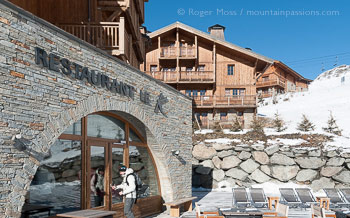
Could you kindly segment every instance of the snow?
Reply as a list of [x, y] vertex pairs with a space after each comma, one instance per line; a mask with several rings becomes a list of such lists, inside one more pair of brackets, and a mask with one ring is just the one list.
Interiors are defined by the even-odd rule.
[[232, 142], [239, 143], [242, 141], [238, 139], [231, 139], [223, 138], [219, 138], [217, 139], [206, 139], [205, 142], [208, 143], [214, 143], [227, 144], [231, 144]]
[[203, 130], [198, 130], [193, 133], [197, 134], [202, 134], [213, 133], [213, 130], [211, 129], [201, 129]]
[[235, 135], [244, 134], [248, 132], [248, 130], [247, 129], [241, 130], [243, 131], [235, 132], [229, 130], [231, 129], [223, 129], [223, 133], [226, 134], [230, 134]]
[[286, 122], [287, 130], [280, 133], [274, 132], [270, 129], [268, 132], [269, 135], [275, 134], [298, 133], [304, 133], [297, 130], [298, 123], [300, 122], [303, 114], [315, 125], [315, 130], [310, 133], [314, 133], [327, 134], [321, 127], [326, 127], [331, 111], [333, 116], [336, 120], [337, 124], [343, 131], [342, 133], [344, 137], [335, 137], [337, 142], [329, 144], [329, 146], [336, 145], [345, 149], [350, 149], [350, 118], [349, 114], [350, 108], [350, 99], [349, 95], [350, 91], [350, 66], [340, 66], [331, 70], [324, 72], [311, 83], [307, 92], [289, 93], [277, 96], [278, 104], [272, 104], [272, 99], [267, 99], [268, 105], [258, 107], [258, 114], [262, 116], [273, 118], [275, 113], [278, 112], [281, 118]]
[[278, 138], [275, 140], [270, 140], [270, 139], [266, 142], [269, 144], [282, 144], [290, 146], [295, 146], [300, 145], [304, 143], [306, 143], [308, 142], [302, 139], [290, 139]]

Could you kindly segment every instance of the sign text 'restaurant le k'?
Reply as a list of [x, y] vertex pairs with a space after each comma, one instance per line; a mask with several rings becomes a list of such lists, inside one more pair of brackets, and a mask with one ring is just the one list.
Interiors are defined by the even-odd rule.
[[[87, 80], [91, 85], [104, 88], [112, 92], [113, 93], [117, 93], [124, 96], [134, 99], [136, 89], [132, 86], [120, 81], [116, 79], [112, 79], [108, 76], [102, 73], [91, 70], [86, 67], [80, 65], [69, 60], [65, 58], [62, 58], [55, 54], [49, 54], [44, 50], [40, 48], [36, 47], [35, 50], [35, 61], [37, 65], [42, 65], [42, 66], [54, 71], [63, 73], [65, 75], [75, 79], [82, 80]], [[150, 94], [146, 91], [140, 90], [140, 101], [147, 105], [151, 105], [150, 100]], [[164, 115], [166, 114], [161, 110], [155, 110], [156, 113], [160, 112]], [[160, 95], [164, 98], [162, 94]]]

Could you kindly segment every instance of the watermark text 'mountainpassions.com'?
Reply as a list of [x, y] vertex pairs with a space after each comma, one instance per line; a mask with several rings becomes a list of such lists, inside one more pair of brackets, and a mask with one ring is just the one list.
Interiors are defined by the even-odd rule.
[[206, 17], [209, 16], [282, 16], [286, 17], [295, 16], [339, 16], [341, 11], [331, 10], [303, 10], [305, 9], [297, 10], [282, 10], [278, 9], [262, 10], [247, 10], [243, 9], [237, 10], [227, 10], [222, 8], [218, 8], [214, 10], [199, 10], [192, 8], [184, 9], [180, 7], [177, 11], [178, 15], [183, 16], [185, 15], [190, 16]]

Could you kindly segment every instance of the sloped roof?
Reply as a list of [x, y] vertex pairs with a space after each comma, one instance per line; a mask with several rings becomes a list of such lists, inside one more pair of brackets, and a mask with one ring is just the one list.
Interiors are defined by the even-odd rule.
[[232, 49], [244, 54], [258, 59], [268, 63], [273, 63], [275, 60], [259, 54], [247, 49], [234, 44], [217, 38], [212, 36], [209, 34], [184, 24], [180, 22], [176, 22], [174, 23], [162, 28], [148, 34], [151, 38], [153, 38], [157, 36], [167, 32], [173, 29], [178, 28], [191, 33], [212, 41], [216, 43]]

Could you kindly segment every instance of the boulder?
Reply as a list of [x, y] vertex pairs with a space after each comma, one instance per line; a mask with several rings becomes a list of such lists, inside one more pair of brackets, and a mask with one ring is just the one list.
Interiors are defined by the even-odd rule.
[[[349, 163], [350, 161], [350, 153], [342, 153], [340, 156], [347, 159]], [[346, 160], [346, 162], [347, 162], [347, 161]]]
[[199, 174], [203, 174], [205, 175], [210, 174], [210, 173], [214, 167], [212, 161], [210, 160], [206, 160], [201, 163], [200, 164], [195, 170], [195, 172]]
[[271, 172], [270, 167], [266, 165], [263, 165], [260, 167], [261, 171], [270, 176], [271, 176]]
[[229, 144], [223, 143], [213, 143], [212, 146], [216, 151], [228, 150], [233, 149], [233, 146]]
[[350, 168], [350, 163], [347, 163], [346, 165], [349, 170]]
[[75, 176], [77, 175], [77, 172], [75, 170], [71, 169], [67, 170], [65, 170], [62, 174], [62, 176], [63, 178]]
[[218, 182], [217, 186], [219, 187], [217, 188], [233, 188], [235, 185], [235, 180], [231, 178], [228, 178], [228, 179]]
[[326, 155], [326, 156], [331, 158], [332, 157], [338, 156], [338, 154], [336, 150], [331, 150], [333, 151], [328, 151]]
[[332, 177], [335, 180], [342, 183], [350, 184], [350, 171], [345, 170], [343, 171], [339, 174]]
[[221, 168], [224, 169], [229, 169], [233, 168], [237, 166], [241, 163], [241, 161], [238, 157], [234, 156], [229, 156], [224, 158], [221, 164]]
[[246, 179], [248, 175], [247, 173], [242, 170], [235, 168], [228, 170], [225, 174], [227, 175], [225, 176], [231, 177], [235, 179], [241, 180], [242, 181]]
[[258, 169], [256, 169], [251, 175], [251, 179], [259, 183], [263, 183], [269, 181], [271, 178], [264, 173]]
[[240, 144], [238, 145], [237, 145], [234, 147], [235, 151], [251, 151], [251, 150], [250, 146], [249, 146], [245, 144]]
[[335, 183], [329, 178], [322, 177], [318, 180], [314, 180], [311, 185], [312, 190], [315, 192], [316, 192], [323, 188], [333, 188], [335, 187]]
[[295, 165], [295, 161], [291, 158], [290, 158], [287, 156], [283, 154], [276, 153], [270, 158], [270, 162], [271, 164], [284, 165], [288, 166]]
[[130, 163], [130, 169], [131, 167], [134, 171], [138, 171], [142, 169], [144, 165], [144, 163], [138, 162], [136, 163]]
[[331, 177], [335, 175], [340, 172], [343, 168], [344, 167], [324, 167], [320, 170], [322, 171], [320, 172], [322, 176], [327, 177]]
[[196, 158], [198, 160], [205, 160], [212, 159], [216, 154], [217, 153], [215, 149], [214, 148], [205, 146], [203, 143], [197, 144], [199, 145], [194, 146], [192, 153], [194, 158]]
[[320, 157], [321, 155], [321, 149], [317, 149], [309, 151], [308, 156], [315, 157]]
[[218, 169], [221, 169], [221, 162], [222, 162], [220, 158], [216, 156], [214, 157], [213, 157], [212, 161], [214, 166]]
[[225, 150], [227, 151], [222, 151], [217, 153], [217, 156], [220, 158], [228, 157], [229, 156], [234, 155], [237, 153], [232, 150]]
[[317, 171], [309, 169], [305, 169], [307, 170], [302, 170], [298, 172], [296, 179], [297, 181], [302, 182], [309, 181], [313, 181], [316, 177], [318, 173], [317, 172]]
[[326, 165], [329, 166], [339, 166], [344, 165], [342, 164], [346, 161], [344, 160], [346, 159], [337, 157], [333, 157], [328, 160]]
[[218, 182], [223, 180], [225, 176], [225, 172], [222, 170], [213, 170], [213, 179], [217, 181], [218, 181]]
[[296, 153], [294, 154], [304, 154], [308, 153], [308, 150], [300, 148], [301, 149], [296, 149], [292, 150]]
[[265, 149], [265, 152], [269, 155], [271, 155], [276, 152], [279, 151], [279, 145], [272, 145], [268, 147]]
[[271, 168], [271, 173], [272, 177], [273, 177], [279, 180], [279, 181], [286, 182], [290, 180], [296, 176], [299, 170], [299, 167], [297, 166], [274, 166], [272, 167]]
[[255, 171], [260, 165], [253, 160], [251, 159], [249, 159], [240, 164], [240, 167], [246, 172], [250, 174], [251, 173]]
[[242, 151], [239, 155], [239, 157], [238, 155], [239, 159], [244, 160], [246, 160], [250, 158], [251, 157], [251, 153], [246, 151]]
[[269, 159], [268, 155], [264, 152], [259, 151], [255, 151], [254, 153], [253, 151], [253, 157], [255, 160], [256, 161], [261, 164], [268, 164], [270, 160]]
[[285, 152], [289, 152], [290, 150], [290, 146], [281, 146], [279, 149], [280, 151]]
[[254, 150], [260, 151], [264, 150], [265, 146], [262, 144], [255, 144], [251, 146]]
[[211, 176], [209, 175], [200, 175], [200, 182], [202, 187], [204, 188], [211, 189], [213, 186], [213, 180]]
[[287, 156], [292, 158], [293, 157], [294, 159], [295, 155], [293, 152], [289, 151], [284, 151], [286, 152], [280, 152], [283, 154]]
[[295, 160], [300, 167], [310, 169], [317, 169], [325, 165], [326, 161], [323, 159], [322, 159], [315, 157], [299, 157], [295, 159]]

